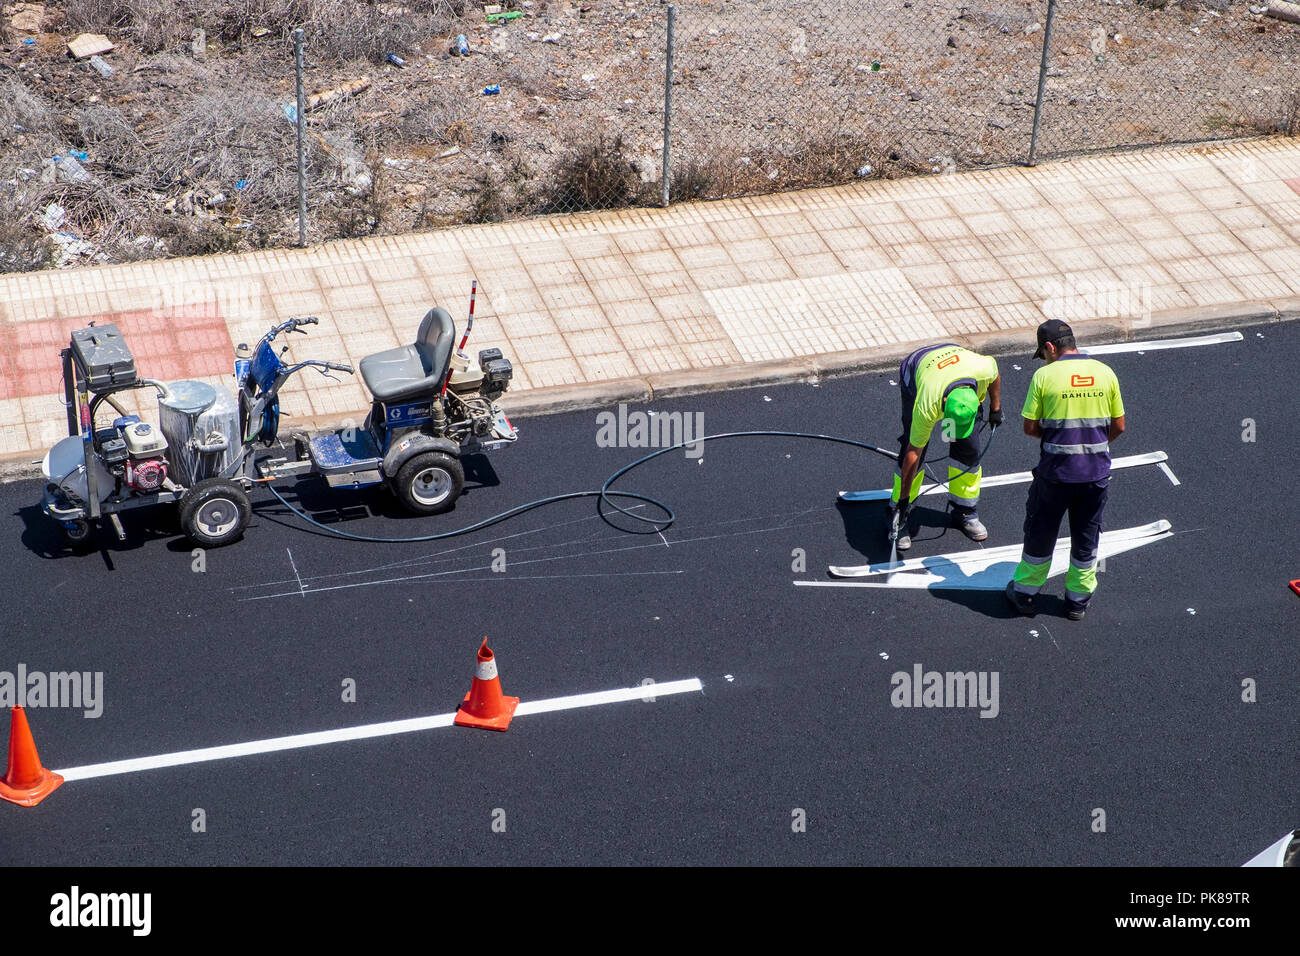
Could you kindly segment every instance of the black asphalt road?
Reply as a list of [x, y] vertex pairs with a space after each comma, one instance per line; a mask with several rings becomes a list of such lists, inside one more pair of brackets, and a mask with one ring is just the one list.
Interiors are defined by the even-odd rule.
[[[530, 700], [699, 676], [705, 692], [518, 718], [505, 735], [453, 728], [68, 783], [34, 810], [0, 803], [0, 864], [1093, 864], [1238, 865], [1300, 824], [1296, 763], [1300, 600], [1286, 585], [1299, 575], [1295, 378], [1287, 369], [1300, 350], [1300, 323], [1245, 329], [1243, 343], [1110, 357], [1125, 392], [1129, 427], [1115, 454], [1166, 450], [1178, 487], [1153, 466], [1115, 474], [1106, 524], [1115, 529], [1168, 518], [1177, 536], [1111, 559], [1086, 622], [1067, 622], [1057, 598], [1033, 621], [1013, 616], [1001, 594], [793, 587], [794, 578], [826, 579], [825, 566], [886, 559], [882, 505], [837, 506], [836, 490], [885, 486], [889, 462], [844, 446], [766, 437], [709, 444], [700, 463], [677, 451], [657, 458], [621, 484], [670, 501], [679, 519], [667, 533], [632, 536], [601, 523], [590, 500], [558, 504], [465, 538], [429, 544], [367, 545], [309, 533], [264, 492], [244, 541], [209, 555], [202, 574], [167, 514], [128, 522], [129, 543], [73, 556], [36, 508], [37, 482], [0, 485], [0, 567], [5, 593], [0, 670], [103, 671], [106, 703], [98, 720], [70, 710], [28, 709], [44, 763], [52, 769], [452, 711], [469, 687], [478, 640], [489, 634], [506, 692]], [[597, 447], [594, 411], [521, 421], [520, 444], [490, 460], [451, 516], [407, 519], [384, 494], [334, 496], [308, 481], [292, 488], [313, 511], [354, 531], [396, 535], [446, 530], [542, 496], [593, 487], [644, 450]], [[759, 388], [655, 404], [657, 411], [702, 412], [707, 433], [764, 428], [825, 432], [892, 445], [900, 427], [892, 372], [821, 383]], [[920, 663], [925, 670], [998, 672], [1000, 710], [893, 708], [890, 676]], [[981, 508], [992, 546], [1018, 543], [1026, 485], [989, 489]], [[997, 437], [985, 461], [986, 475], [1029, 469], [1037, 447], [1013, 426]], [[928, 510], [912, 556], [976, 548]], [[1035, 363], [1025, 354], [1000, 359], [1012, 424]], [[494, 548], [505, 549], [506, 572], [491, 571]], [[1258, 702], [1242, 702], [1244, 680], [1256, 682]], [[346, 679], [356, 681], [357, 702], [341, 701]], [[195, 809], [204, 810], [207, 832], [192, 832]], [[796, 548], [806, 553], [807, 571], [792, 571]], [[1242, 441], [1246, 418], [1255, 421], [1256, 442]]]

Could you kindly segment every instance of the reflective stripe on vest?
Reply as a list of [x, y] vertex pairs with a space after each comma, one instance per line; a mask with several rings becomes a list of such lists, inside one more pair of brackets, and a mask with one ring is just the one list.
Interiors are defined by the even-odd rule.
[[1108, 427], [1113, 419], [1107, 418], [1075, 418], [1071, 419], [1041, 419], [1041, 425], [1045, 428], [1069, 428]]
[[1079, 455], [1109, 453], [1109, 442], [1080, 444], [1060, 444], [1043, 441], [1041, 446], [1043, 452], [1051, 454], [1068, 455]]

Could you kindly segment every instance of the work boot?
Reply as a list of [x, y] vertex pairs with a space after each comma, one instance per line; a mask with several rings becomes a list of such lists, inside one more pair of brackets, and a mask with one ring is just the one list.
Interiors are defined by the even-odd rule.
[[1068, 604], [1066, 614], [1067, 618], [1072, 621], [1079, 621], [1085, 618], [1086, 607], [1080, 605]]
[[980, 520], [976, 510], [972, 508], [964, 508], [953, 506], [954, 523], [971, 541], [981, 542], [987, 539], [988, 535], [987, 530]]
[[[910, 519], [910, 515], [899, 529], [895, 545], [898, 552], [904, 552], [910, 549], [912, 542], [906, 526]], [[890, 529], [892, 529], [894, 518], [897, 511], [897, 506], [890, 505], [888, 516], [888, 521]]]
[[1035, 600], [1033, 596], [1020, 593], [1014, 589], [1014, 582], [1009, 582], [1005, 591], [1007, 598], [1020, 614], [1029, 617], [1036, 616]]

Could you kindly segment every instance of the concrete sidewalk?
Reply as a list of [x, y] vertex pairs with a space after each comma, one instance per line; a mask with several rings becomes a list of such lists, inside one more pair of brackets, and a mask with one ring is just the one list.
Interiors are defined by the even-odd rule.
[[[498, 345], [516, 365], [516, 380], [504, 403], [512, 412], [680, 393], [720, 384], [788, 378], [880, 364], [924, 341], [951, 339], [987, 349], [1014, 336], [1029, 351], [1033, 328], [1046, 317], [1067, 317], [1085, 342], [1126, 337], [1149, 326], [1280, 316], [1300, 309], [1300, 143], [1274, 139], [1091, 157], [1041, 166], [856, 184], [763, 197], [542, 219], [335, 243], [307, 249], [165, 261], [0, 277], [0, 459], [31, 460], [65, 433], [58, 354], [72, 330], [94, 320], [119, 323], [144, 375], [167, 380], [190, 377], [229, 384], [233, 342], [254, 342], [275, 320], [314, 313], [322, 321], [309, 337], [293, 337], [293, 355], [356, 364], [365, 354], [409, 341], [428, 307], [443, 304], [462, 326], [472, 278], [481, 284], [471, 351]], [[362, 417], [369, 402], [359, 377], [336, 383], [307, 372], [283, 402], [291, 429]]]

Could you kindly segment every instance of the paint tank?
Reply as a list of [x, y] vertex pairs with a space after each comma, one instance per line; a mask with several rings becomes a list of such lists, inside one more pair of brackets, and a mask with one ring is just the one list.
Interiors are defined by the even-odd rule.
[[169, 462], [173, 479], [189, 488], [199, 481], [216, 476], [233, 462], [238, 449], [238, 408], [234, 396], [226, 389], [195, 380], [187, 380], [168, 384], [168, 395], [159, 399], [159, 424], [170, 446]]

